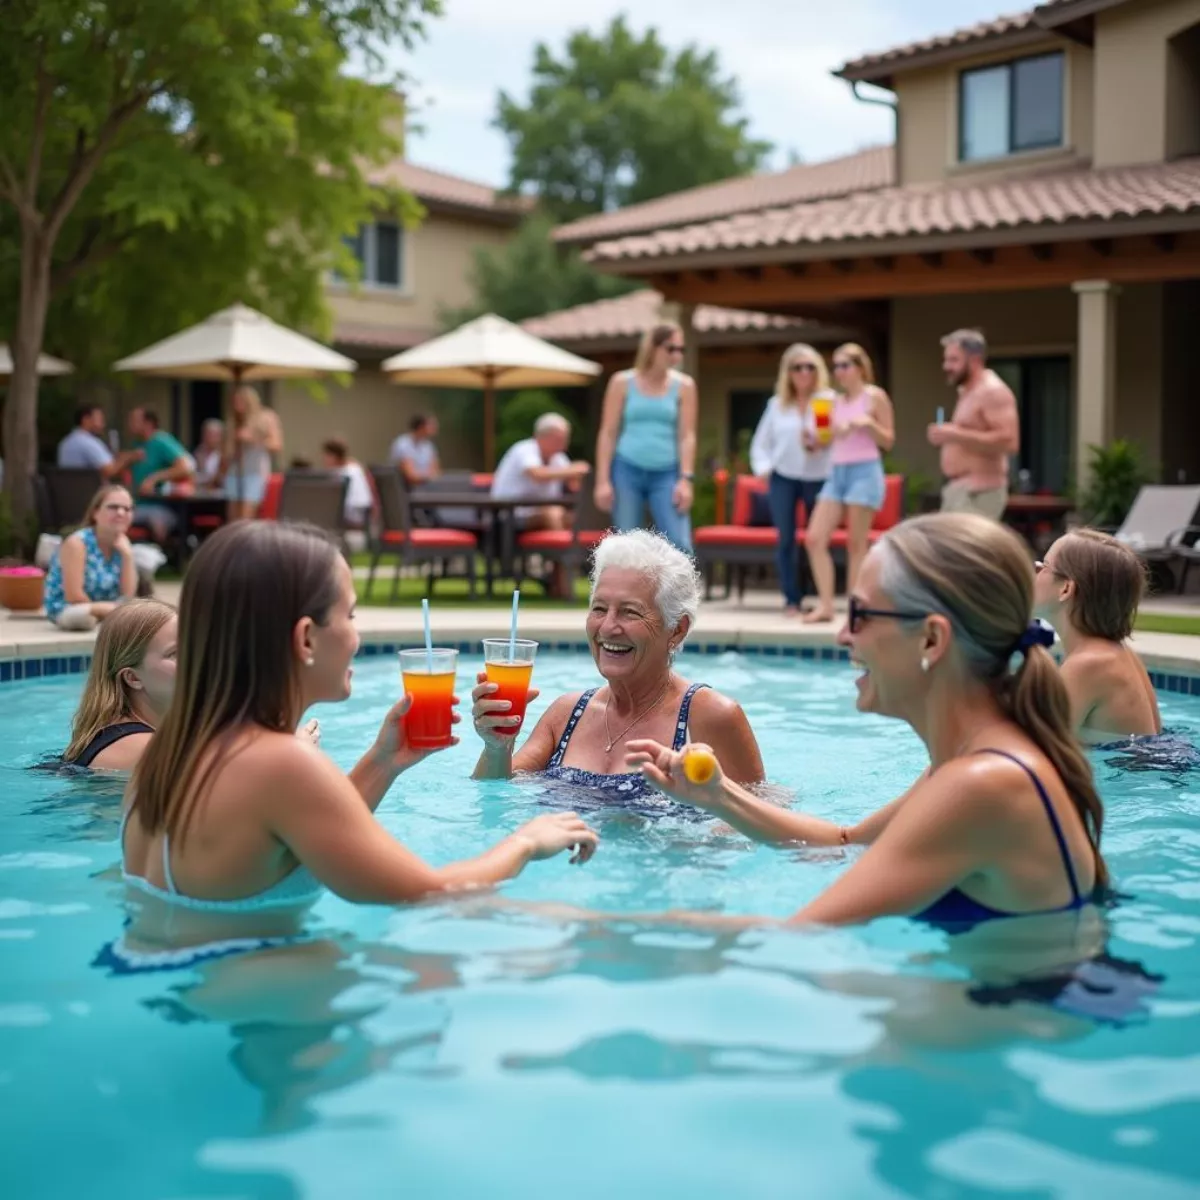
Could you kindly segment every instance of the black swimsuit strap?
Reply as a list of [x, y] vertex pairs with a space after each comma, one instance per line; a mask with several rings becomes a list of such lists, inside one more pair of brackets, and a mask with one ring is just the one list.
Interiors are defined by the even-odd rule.
[[1050, 823], [1062, 858], [1072, 893], [1072, 902], [1078, 904], [1083, 898], [1080, 891], [1067, 844], [1061, 825], [1049, 796], [1042, 782], [1034, 770], [1018, 757], [1006, 751], [993, 748], [985, 748], [975, 752], [979, 754], [987, 753], [1001, 756], [1016, 764], [1028, 775], [1040, 798]]
[[106, 727], [98, 732], [74, 761], [74, 765], [87, 768], [101, 752], [117, 742], [130, 735], [142, 733], [153, 733], [154, 729], [146, 723], [139, 721], [129, 721], [114, 724]]

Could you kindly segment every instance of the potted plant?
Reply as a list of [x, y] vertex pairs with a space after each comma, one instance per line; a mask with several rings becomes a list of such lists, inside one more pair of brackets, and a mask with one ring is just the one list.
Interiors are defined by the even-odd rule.
[[1141, 487], [1152, 481], [1152, 473], [1143, 462], [1139, 448], [1132, 442], [1119, 438], [1104, 446], [1089, 445], [1089, 483], [1079, 501], [1079, 508], [1093, 527], [1115, 529], [1121, 525], [1128, 513]]
[[24, 561], [16, 555], [19, 548], [12, 517], [10, 502], [6, 493], [0, 493], [0, 606], [12, 611], [35, 612], [43, 606], [44, 572], [38, 567]]

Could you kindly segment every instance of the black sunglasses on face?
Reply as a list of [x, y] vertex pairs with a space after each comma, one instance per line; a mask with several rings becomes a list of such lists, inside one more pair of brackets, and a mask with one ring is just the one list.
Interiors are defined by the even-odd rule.
[[901, 620], [923, 620], [928, 614], [923, 612], [919, 613], [910, 611], [870, 608], [858, 601], [856, 597], [851, 596], [848, 605], [848, 622], [850, 634], [856, 634], [861, 631], [863, 623], [869, 618], [883, 618]]
[[817, 369], [814, 364], [806, 362], [792, 363], [789, 367], [790, 372], [813, 372]]
[[666, 344], [664, 348], [670, 353], [675, 354], [683, 354], [685, 351], [685, 346], [677, 344]]
[[832, 365], [834, 370], [844, 370], [856, 365], [858, 365], [848, 360], [841, 361], [834, 361]]

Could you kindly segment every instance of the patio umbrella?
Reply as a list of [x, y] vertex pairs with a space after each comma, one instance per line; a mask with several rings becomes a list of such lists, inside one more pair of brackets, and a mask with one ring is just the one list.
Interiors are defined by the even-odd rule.
[[[37, 365], [37, 375], [44, 376], [63, 375], [72, 373], [74, 369], [71, 363], [43, 354], [38, 356]], [[0, 342], [0, 382], [5, 382], [11, 377], [13, 370], [13, 362], [8, 345]]]
[[[209, 316], [206, 320], [115, 363], [115, 369], [149, 376], [241, 382], [312, 377], [355, 371], [357, 363], [323, 345], [274, 322], [265, 315], [245, 305], [237, 304]], [[240, 492], [241, 472], [237, 475]]]
[[385, 360], [380, 367], [393, 382], [421, 386], [482, 389], [484, 396], [485, 461], [488, 468], [495, 466], [495, 391], [540, 387], [570, 386], [587, 383], [601, 372], [600, 364], [576, 356], [534, 336], [495, 314], [486, 314], [449, 333]]
[[206, 320], [117, 362], [114, 369], [152, 376], [195, 379], [242, 381], [302, 378], [354, 371], [357, 363], [319, 343], [278, 324], [256, 310], [237, 303], [210, 316]]

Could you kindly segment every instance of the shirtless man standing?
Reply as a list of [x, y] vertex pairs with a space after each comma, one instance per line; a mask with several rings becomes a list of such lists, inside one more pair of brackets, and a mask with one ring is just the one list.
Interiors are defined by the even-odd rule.
[[945, 512], [973, 512], [999, 521], [1008, 503], [1008, 455], [1019, 450], [1019, 420], [1015, 398], [1009, 387], [986, 364], [987, 347], [984, 336], [976, 330], [963, 330], [952, 332], [942, 339], [944, 369], [948, 383], [958, 389], [958, 398], [951, 421], [927, 427], [928, 442], [941, 449], [940, 468], [946, 481], [942, 491], [941, 509]]

